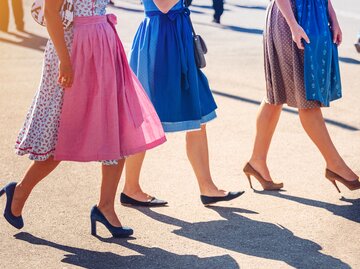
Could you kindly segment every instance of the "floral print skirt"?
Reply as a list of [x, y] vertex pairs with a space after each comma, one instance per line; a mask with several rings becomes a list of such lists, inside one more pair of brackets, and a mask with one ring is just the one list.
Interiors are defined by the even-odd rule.
[[[37, 161], [44, 161], [54, 154], [55, 148], [57, 141], [57, 136], [63, 100], [63, 88], [58, 84], [59, 66], [59, 60], [54, 45], [51, 40], [49, 40], [46, 47], [41, 80], [39, 88], [34, 98], [31, 106], [27, 115], [23, 126], [16, 141], [15, 147], [17, 155], [22, 155], [29, 154], [29, 159]], [[71, 50], [73, 35], [72, 29], [65, 30], [65, 40], [69, 51]]]

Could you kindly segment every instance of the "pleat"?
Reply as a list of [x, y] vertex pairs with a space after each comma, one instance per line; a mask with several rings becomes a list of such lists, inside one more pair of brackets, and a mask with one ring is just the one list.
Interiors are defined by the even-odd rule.
[[166, 140], [158, 117], [144, 91], [129, 68], [125, 53], [121, 43], [109, 23], [100, 23], [96, 24], [81, 25], [75, 33], [78, 43], [74, 46], [73, 59], [75, 68], [74, 72], [78, 74], [71, 89], [65, 92], [63, 109], [61, 117], [58, 142], [56, 147], [55, 158], [59, 160], [87, 161], [116, 160], [151, 148], [161, 144]]

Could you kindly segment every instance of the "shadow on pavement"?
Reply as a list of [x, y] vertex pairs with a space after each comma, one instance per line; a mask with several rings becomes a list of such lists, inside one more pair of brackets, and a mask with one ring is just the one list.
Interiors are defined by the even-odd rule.
[[334, 215], [342, 217], [348, 220], [360, 223], [360, 199], [350, 199], [343, 197], [339, 200], [350, 203], [346, 205], [338, 205], [325, 202], [306, 198], [293, 196], [285, 194], [278, 192], [279, 193], [273, 192], [255, 191], [256, 193], [265, 195], [269, 195], [288, 200], [302, 204], [318, 208], [322, 208], [334, 214]]
[[[252, 104], [256, 105], [260, 105], [262, 103], [259, 101], [248, 98], [230, 94], [222, 92], [216, 90], [212, 90], [213, 94], [220, 96], [225, 97], [243, 102]], [[333, 120], [332, 119], [324, 118], [324, 119], [327, 124], [351, 131], [359, 131], [360, 129], [357, 127], [348, 124]], [[283, 111], [296, 115], [298, 115], [298, 111], [288, 108], [283, 108]]]
[[[205, 5], [191, 4], [190, 8], [191, 7], [195, 7], [197, 8], [208, 9], [212, 10], [214, 9], [212, 5]], [[230, 11], [229, 9], [225, 8], [224, 7], [224, 12], [226, 12]]]
[[196, 10], [191, 9], [191, 6], [190, 9], [191, 13], [196, 14], [206, 14], [204, 12]]
[[228, 30], [245, 33], [252, 34], [262, 35], [263, 34], [263, 30], [254, 28], [246, 28], [238, 26], [231, 25], [217, 24], [211, 23], [193, 22], [194, 24], [198, 25], [209, 26], [221, 29]]
[[44, 51], [48, 39], [30, 32], [23, 32], [23, 34], [20, 34], [12, 32], [8, 32], [6, 33], [22, 40], [18, 42], [10, 40], [2, 37], [0, 37], [0, 42], [11, 44], [37, 50], [40, 51]]
[[193, 268], [206, 269], [215, 268], [238, 269], [240, 268], [235, 260], [228, 255], [200, 258], [194, 255], [179, 255], [156, 247], [150, 248], [130, 243], [130, 240], [107, 238], [109, 239], [97, 237], [100, 241], [113, 244], [117, 244], [130, 249], [139, 253], [139, 255], [124, 256], [109, 252], [103, 252], [68, 246], [49, 241], [32, 235], [28, 233], [22, 232], [15, 235], [16, 239], [22, 240], [34, 245], [38, 245], [45, 246], [60, 250], [69, 253], [61, 260], [64, 263], [90, 269], [107, 269], [114, 268], [118, 269], [125, 268], [134, 269], [147, 268], [151, 269], [172, 268]]
[[344, 63], [353, 64], [359, 65], [360, 63], [360, 61], [352, 58], [346, 57], [339, 57], [339, 61]]
[[259, 258], [281, 261], [295, 268], [317, 268], [348, 269], [352, 267], [336, 258], [321, 252], [322, 248], [320, 245], [310, 240], [304, 239], [294, 235], [291, 231], [280, 225], [250, 219], [240, 213], [257, 213], [250, 211], [246, 211], [242, 209], [223, 207], [208, 207], [212, 210], [216, 211], [225, 220], [217, 220], [204, 222], [192, 223], [157, 213], [148, 208], [138, 209], [148, 216], [160, 222], [180, 227], [178, 230], [174, 230], [173, 233], [180, 236], [203, 243]]
[[244, 5], [236, 4], [231, 5], [238, 8], [249, 9], [260, 10], [264, 10], [264, 11], [268, 8], [265, 6], [252, 6]]

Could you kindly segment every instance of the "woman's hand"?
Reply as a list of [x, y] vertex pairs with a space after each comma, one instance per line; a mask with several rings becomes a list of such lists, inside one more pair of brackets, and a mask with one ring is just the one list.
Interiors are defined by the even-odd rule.
[[299, 24], [295, 24], [292, 28], [291, 26], [292, 38], [295, 43], [296, 43], [298, 48], [303, 50], [304, 48], [304, 44], [303, 46], [302, 40], [305, 40], [309, 45], [310, 41], [309, 38], [303, 29]]
[[332, 4], [331, 0], [329, 0], [328, 3], [329, 14], [331, 27], [333, 39], [333, 43], [337, 44], [339, 46], [342, 42], [342, 32], [339, 24], [337, 18], [336, 13], [332, 5]]
[[339, 47], [342, 42], [342, 31], [338, 22], [336, 21], [331, 24], [332, 35], [333, 37], [333, 43], [337, 44]]
[[69, 88], [72, 86], [73, 82], [73, 75], [72, 66], [70, 61], [64, 63], [62, 62], [60, 62], [59, 67], [59, 72], [58, 83], [64, 88]]
[[310, 41], [307, 35], [301, 26], [297, 22], [292, 9], [291, 2], [290, 0], [275, 0], [278, 7], [285, 18], [291, 30], [292, 36], [293, 41], [296, 43], [298, 48], [300, 49], [304, 49], [304, 46], [302, 42], [303, 38], [309, 45]]

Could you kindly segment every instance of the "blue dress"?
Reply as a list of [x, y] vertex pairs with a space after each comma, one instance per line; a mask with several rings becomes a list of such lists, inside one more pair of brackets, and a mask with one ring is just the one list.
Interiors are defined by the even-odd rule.
[[333, 43], [331, 30], [329, 25], [328, 8], [328, 0], [296, 0], [297, 16], [298, 21], [307, 34], [310, 40], [310, 44], [305, 43], [304, 66], [304, 80], [307, 100], [317, 100], [324, 106], [329, 106], [331, 101], [341, 98], [342, 95], [337, 45]]
[[139, 79], [152, 102], [159, 116], [164, 128], [165, 132], [172, 132], [199, 129], [201, 125], [215, 118], [217, 107], [211, 92], [207, 78], [197, 67], [195, 62], [193, 45], [192, 32], [189, 20], [190, 11], [184, 7], [182, 0], [181, 0], [166, 14], [162, 13], [157, 7], [152, 0], [144, 0], [145, 16], [135, 36], [132, 47], [130, 57], [130, 66]]

